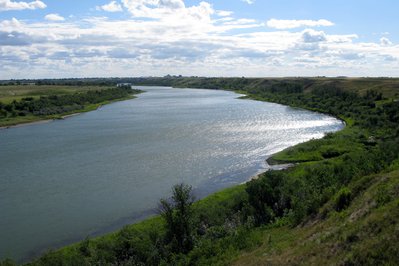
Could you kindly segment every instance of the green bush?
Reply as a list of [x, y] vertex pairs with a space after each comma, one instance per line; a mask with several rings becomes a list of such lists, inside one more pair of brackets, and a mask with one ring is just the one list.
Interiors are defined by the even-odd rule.
[[346, 209], [349, 205], [351, 201], [352, 197], [352, 194], [350, 189], [346, 187], [345, 187], [341, 189], [340, 189], [336, 196], [335, 201], [335, 210], [340, 211]]

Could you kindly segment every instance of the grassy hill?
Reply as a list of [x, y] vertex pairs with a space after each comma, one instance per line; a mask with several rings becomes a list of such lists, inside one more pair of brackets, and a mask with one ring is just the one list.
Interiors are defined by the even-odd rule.
[[391, 172], [365, 176], [349, 184], [349, 188], [352, 193], [350, 202], [344, 210], [338, 212], [334, 208], [334, 198], [327, 202], [314, 217], [309, 217], [296, 227], [284, 226], [276, 228], [261, 230], [261, 243], [259, 247], [242, 253], [233, 261], [233, 265], [385, 265], [397, 265], [399, 250], [399, 170]]

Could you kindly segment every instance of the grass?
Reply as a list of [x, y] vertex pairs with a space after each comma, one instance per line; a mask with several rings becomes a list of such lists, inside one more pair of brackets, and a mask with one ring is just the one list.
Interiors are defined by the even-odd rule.
[[234, 261], [233, 265], [362, 265], [381, 265], [382, 262], [391, 261], [392, 265], [399, 262], [399, 249], [396, 243], [399, 239], [399, 232], [397, 224], [399, 217], [399, 170], [390, 173], [368, 176], [352, 183], [349, 187], [352, 191], [356, 190], [356, 194], [348, 208], [340, 212], [334, 211], [332, 207], [334, 203], [332, 200], [326, 204], [321, 212], [328, 212], [328, 217], [324, 218], [321, 214], [308, 220], [295, 228], [285, 227], [261, 230], [262, 242], [261, 246], [249, 252], [244, 252]]
[[108, 87], [94, 86], [74, 86], [52, 85], [8, 85], [6, 86], [0, 86], [0, 102], [7, 104], [15, 100], [19, 100], [26, 97], [30, 97], [37, 98], [41, 96], [59, 95], [72, 94], [78, 92], [83, 92], [91, 90], [100, 90]]
[[364, 132], [360, 132], [356, 127], [348, 126], [335, 134], [327, 134], [325, 138], [311, 140], [286, 149], [273, 155], [268, 161], [271, 164], [304, 162], [319, 161], [340, 156], [351, 151], [355, 151], [361, 148], [363, 144], [355, 140], [359, 137], [359, 134], [364, 134]]
[[[146, 236], [163, 232], [164, 228], [164, 221], [158, 214], [136, 224], [127, 225], [120, 230], [101, 236], [89, 239], [89, 249], [96, 250], [100, 250], [115, 246], [118, 242], [121, 233], [125, 234]], [[231, 208], [235, 198], [237, 200], [245, 194], [245, 185], [240, 185], [234, 187], [228, 188], [213, 194], [205, 198], [195, 202], [193, 206], [194, 212], [200, 212], [206, 215], [207, 211], [212, 212], [212, 217], [216, 217], [216, 219], [210, 222], [219, 224], [218, 217], [222, 218], [225, 217], [225, 213]], [[63, 258], [64, 262], [71, 258], [79, 256], [81, 248], [84, 242], [82, 241], [62, 248], [53, 253], [54, 257], [50, 256], [49, 259], [55, 259], [53, 257]], [[27, 265], [42, 265], [43, 261], [34, 261]], [[220, 216], [214, 216], [215, 211], [220, 213]]]
[[9, 127], [24, 124], [32, 123], [49, 120], [64, 119], [64, 117], [69, 115], [93, 111], [99, 108], [100, 106], [118, 101], [126, 100], [136, 98], [133, 96], [129, 97], [123, 98], [113, 101], [106, 101], [99, 103], [95, 104], [91, 104], [84, 107], [84, 109], [74, 111], [56, 115], [40, 116], [36, 116], [32, 115], [11, 117], [4, 118], [0, 120], [0, 128], [3, 127]]
[[[17, 101], [27, 97], [38, 98], [42, 96], [60, 95], [73, 94], [79, 92], [85, 92], [93, 90], [102, 90], [110, 87], [92, 86], [64, 86], [56, 85], [52, 86], [46, 85], [14, 85], [12, 86], [0, 86], [0, 102], [7, 104], [15, 100]], [[64, 117], [69, 115], [92, 111], [98, 109], [101, 105], [109, 104], [113, 102], [135, 98], [135, 96], [129, 96], [120, 99], [109, 101], [105, 101], [98, 103], [85, 105], [83, 109], [75, 110], [71, 112], [66, 112], [61, 114], [51, 115], [44, 115], [40, 116], [34, 115], [18, 116], [2, 118], [0, 121], [0, 127], [8, 127], [23, 124], [31, 123], [48, 120], [60, 119], [64, 119]]]

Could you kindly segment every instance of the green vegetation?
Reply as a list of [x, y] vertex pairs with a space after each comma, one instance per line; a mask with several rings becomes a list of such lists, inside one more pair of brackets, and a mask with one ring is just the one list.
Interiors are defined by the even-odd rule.
[[[311, 265], [398, 265], [399, 257], [399, 232], [397, 226], [399, 218], [399, 171], [365, 176], [350, 184], [348, 188], [352, 191], [352, 200], [346, 209], [339, 211], [334, 210], [335, 204], [333, 200], [326, 203], [316, 216], [307, 218], [299, 227], [284, 226], [262, 230], [259, 233], [263, 243], [259, 247], [243, 253], [234, 261], [234, 265], [261, 265], [265, 264], [276, 265], [288, 265], [292, 264]], [[383, 204], [378, 204], [378, 199], [382, 189], [388, 196]]]
[[348, 207], [351, 201], [351, 196], [352, 198], [351, 191], [351, 190], [346, 187], [344, 187], [339, 190], [335, 198], [335, 209], [336, 211], [340, 211]]
[[130, 86], [109, 88], [94, 87], [96, 88], [88, 87], [43, 86], [31, 85], [17, 85], [15, 86], [0, 86], [0, 126], [7, 126], [37, 121], [39, 120], [56, 119], [62, 118], [66, 115], [94, 110], [103, 104], [118, 100], [126, 99], [130, 98], [132, 94], [141, 92], [140, 91], [131, 89]]
[[172, 202], [163, 198], [161, 201], [162, 216], [166, 223], [166, 227], [165, 242], [171, 244], [170, 249], [176, 253], [187, 253], [193, 248], [192, 217], [192, 206], [194, 199], [191, 193], [191, 186], [180, 184], [173, 187], [173, 191]]
[[348, 126], [340, 132], [327, 134], [324, 138], [303, 143], [276, 154], [269, 162], [297, 162], [294, 167], [281, 171], [270, 171], [245, 184], [224, 190], [192, 204], [190, 189], [182, 184], [173, 188], [171, 201], [161, 200], [163, 214], [137, 224], [127, 226], [118, 232], [93, 239], [88, 239], [57, 251], [51, 251], [29, 265], [170, 265], [225, 265], [229, 264], [246, 265], [270, 264], [275, 265], [323, 265], [399, 265], [399, 259], [399, 104], [398, 99], [399, 79], [330, 79], [324, 78], [270, 79], [220, 78], [192, 78], [168, 77], [161, 78], [135, 79], [138, 84], [235, 90], [246, 94], [249, 98], [275, 102], [331, 114], [344, 120]]
[[6, 85], [0, 86], [0, 101], [5, 104], [11, 103], [14, 100], [18, 101], [24, 98], [30, 97], [38, 99], [41, 96], [45, 96], [64, 95], [84, 92], [91, 91], [100, 90], [112, 87], [115, 85], [105, 86], [93, 86], [84, 84], [79, 86], [55, 85], [37, 85], [33, 84], [21, 85]]

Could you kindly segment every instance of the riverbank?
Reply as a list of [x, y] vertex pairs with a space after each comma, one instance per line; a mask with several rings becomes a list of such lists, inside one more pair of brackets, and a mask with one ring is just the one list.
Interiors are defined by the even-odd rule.
[[33, 119], [33, 122], [29, 122], [21, 121], [21, 122], [16, 124], [12, 123], [11, 125], [7, 126], [0, 126], [0, 130], [4, 130], [7, 129], [20, 127], [25, 126], [40, 124], [48, 123], [53, 121], [56, 119], [42, 119], [35, 121], [37, 120]]
[[24, 126], [47, 123], [58, 120], [62, 120], [71, 117], [87, 112], [94, 111], [100, 108], [104, 105], [112, 104], [112, 103], [136, 98], [133, 93], [131, 96], [121, 98], [109, 101], [104, 101], [99, 103], [87, 105], [82, 109], [55, 115], [41, 116], [35, 116], [31, 115], [27, 116], [20, 116], [2, 119], [0, 119], [0, 130]]

